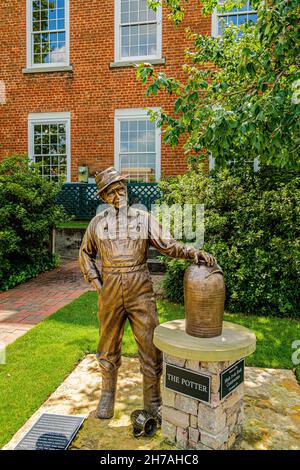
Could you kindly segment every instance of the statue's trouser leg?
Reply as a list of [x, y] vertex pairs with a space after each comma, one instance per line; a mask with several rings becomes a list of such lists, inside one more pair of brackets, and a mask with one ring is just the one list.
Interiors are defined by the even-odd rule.
[[114, 413], [115, 399], [116, 389], [117, 373], [113, 374], [106, 374], [102, 372], [102, 382], [101, 397], [99, 401], [96, 413], [99, 419], [109, 419], [113, 417]]
[[[151, 278], [148, 270], [144, 272], [132, 273], [126, 276], [128, 281], [123, 284], [129, 288], [125, 292], [126, 305], [126, 310], [137, 345], [143, 378], [144, 409], [153, 415], [157, 415], [161, 404], [160, 381], [162, 370], [162, 352], [158, 350], [153, 343], [153, 338], [154, 330], [159, 323]], [[134, 289], [129, 289], [130, 284]]]
[[104, 284], [98, 301], [99, 334], [100, 336], [97, 351], [97, 357], [102, 373], [102, 385], [101, 396], [97, 410], [97, 416], [101, 419], [107, 419], [112, 418], [114, 411], [117, 377], [118, 369], [121, 363], [121, 345], [126, 318], [126, 314], [123, 307], [122, 284], [120, 275], [110, 274], [104, 277]]
[[161, 422], [161, 402], [160, 381], [160, 377], [154, 378], [143, 375], [143, 387], [144, 405], [144, 409], [154, 416], [158, 418], [159, 422]]

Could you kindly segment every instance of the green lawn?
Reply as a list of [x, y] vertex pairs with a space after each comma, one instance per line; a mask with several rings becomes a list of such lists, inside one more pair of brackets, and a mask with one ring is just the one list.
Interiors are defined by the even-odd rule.
[[72, 221], [67, 221], [60, 224], [59, 223], [58, 229], [86, 229], [89, 223], [89, 221], [71, 220]]
[[[35, 327], [7, 348], [7, 365], [0, 365], [0, 447], [2, 447], [58, 386], [73, 369], [78, 362], [87, 354], [95, 351], [98, 337], [97, 308], [97, 302], [96, 293], [88, 292]], [[257, 351], [246, 360], [247, 364], [264, 367], [285, 368], [292, 368], [291, 357], [292, 350], [291, 345], [292, 341], [300, 338], [300, 323], [294, 320], [227, 314], [224, 319], [237, 322], [252, 329], [257, 334]], [[159, 300], [157, 305], [161, 322], [184, 317], [184, 311], [182, 306]], [[123, 355], [136, 355], [136, 347], [130, 330], [127, 325], [123, 343]]]

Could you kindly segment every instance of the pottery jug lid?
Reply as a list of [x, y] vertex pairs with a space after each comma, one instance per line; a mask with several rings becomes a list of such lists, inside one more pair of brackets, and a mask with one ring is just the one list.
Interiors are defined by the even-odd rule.
[[190, 266], [186, 271], [190, 273], [197, 276], [199, 279], [205, 279], [211, 275], [214, 274], [222, 274], [223, 276], [223, 272], [221, 268], [218, 264], [214, 264], [213, 266], [209, 266], [204, 262], [199, 263], [201, 264], [194, 264]]

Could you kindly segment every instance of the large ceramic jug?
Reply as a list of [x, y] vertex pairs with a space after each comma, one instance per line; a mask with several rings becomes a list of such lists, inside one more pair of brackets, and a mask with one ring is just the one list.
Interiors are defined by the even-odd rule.
[[189, 335], [199, 337], [205, 338], [218, 336], [222, 334], [222, 328], [224, 312], [225, 294], [225, 287], [222, 269], [216, 264], [210, 267], [203, 263], [191, 265], [186, 271], [184, 277], [184, 294], [186, 325], [186, 331]]

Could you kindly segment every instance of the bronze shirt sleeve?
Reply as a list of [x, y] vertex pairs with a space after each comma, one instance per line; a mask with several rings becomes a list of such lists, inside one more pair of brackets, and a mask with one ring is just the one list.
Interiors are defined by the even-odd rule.
[[190, 260], [194, 259], [195, 254], [199, 251], [192, 247], [190, 247], [178, 242], [173, 238], [169, 232], [164, 229], [161, 224], [157, 221], [153, 215], [149, 214], [148, 227], [149, 240], [150, 244], [154, 247], [161, 253], [167, 256], [174, 258], [190, 259]]
[[101, 276], [98, 269], [96, 265], [97, 248], [96, 237], [96, 220], [92, 219], [87, 229], [83, 238], [79, 253], [79, 265], [82, 272], [84, 276], [86, 282], [91, 282], [92, 280], [97, 278], [101, 280]]

